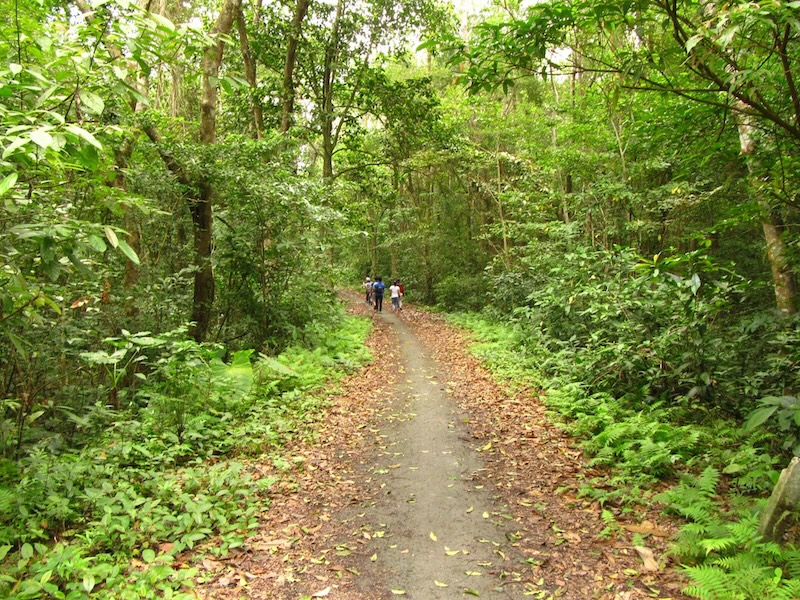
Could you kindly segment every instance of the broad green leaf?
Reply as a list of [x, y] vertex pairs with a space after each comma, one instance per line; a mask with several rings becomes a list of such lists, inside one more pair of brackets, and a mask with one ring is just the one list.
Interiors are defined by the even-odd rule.
[[95, 93], [88, 90], [80, 90], [79, 95], [80, 99], [84, 107], [93, 113], [98, 114], [102, 113], [105, 105], [103, 99]]
[[149, 13], [149, 17], [157, 22], [160, 26], [165, 28], [171, 31], [175, 31], [175, 26], [173, 22], [167, 18], [155, 12]]
[[97, 148], [102, 150], [102, 146], [96, 138], [89, 132], [84, 129], [73, 124], [69, 124], [64, 128], [68, 131], [72, 133], [86, 141]]
[[16, 183], [19, 175], [15, 172], [6, 176], [0, 183], [0, 198], [11, 189]]
[[17, 75], [22, 72], [23, 69], [21, 65], [16, 63], [9, 63], [9, 69], [13, 75]]
[[118, 247], [126, 257], [134, 263], [134, 264], [139, 265], [140, 261], [138, 254], [123, 240], [119, 239], [118, 242]]
[[36, 144], [42, 148], [45, 149], [53, 145], [53, 137], [45, 128], [40, 128], [35, 130], [30, 133], [30, 139]]
[[778, 406], [774, 405], [759, 408], [750, 413], [745, 423], [745, 430], [752, 430], [764, 423], [778, 408]]
[[7, 146], [3, 152], [2, 158], [4, 159], [13, 154], [19, 147], [23, 146], [29, 142], [29, 138], [18, 137], [8, 146]]
[[83, 578], [83, 588], [87, 593], [91, 593], [94, 588], [96, 584], [95, 578], [92, 573], [86, 573]]
[[101, 237], [94, 235], [89, 235], [86, 240], [88, 245], [93, 249], [99, 252], [106, 252], [107, 246]]
[[147, 548], [142, 551], [142, 556], [143, 560], [147, 563], [152, 563], [155, 559], [156, 555], [154, 549]]

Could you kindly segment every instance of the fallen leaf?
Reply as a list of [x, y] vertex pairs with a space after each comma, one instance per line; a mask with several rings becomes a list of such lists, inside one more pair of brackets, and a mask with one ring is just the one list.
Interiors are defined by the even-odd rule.
[[397, 595], [406, 595], [406, 591], [401, 589], [392, 589], [391, 592], [392, 594]]
[[443, 588], [448, 587], [450, 586], [446, 583], [445, 583], [435, 580], [434, 583], [437, 587], [441, 587]]
[[438, 539], [434, 532], [430, 532], [429, 536], [432, 541], [436, 542], [438, 541]]
[[650, 534], [659, 537], [668, 537], [670, 533], [660, 528], [655, 524], [646, 520], [639, 524], [624, 524], [623, 528], [633, 533], [637, 533], [645, 535]]
[[311, 595], [312, 598], [322, 598], [327, 597], [330, 593], [332, 588], [328, 587]]
[[634, 550], [638, 553], [643, 562], [644, 570], [647, 571], [657, 571], [660, 569], [658, 564], [651, 549], [641, 546], [633, 546]]

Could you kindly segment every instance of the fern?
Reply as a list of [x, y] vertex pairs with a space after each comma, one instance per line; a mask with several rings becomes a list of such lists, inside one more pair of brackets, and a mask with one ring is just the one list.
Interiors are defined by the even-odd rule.
[[729, 588], [730, 582], [730, 577], [726, 571], [718, 567], [704, 565], [695, 567], [685, 567], [685, 572], [696, 585], [689, 586], [683, 590], [688, 595], [693, 596], [702, 600], [745, 600], [745, 596], [741, 595], [736, 591], [732, 594]]
[[737, 545], [735, 538], [731, 537], [727, 537], [725, 538], [712, 538], [700, 540], [699, 546], [704, 549], [707, 555], [713, 552], [725, 551]]
[[716, 489], [719, 482], [720, 474], [718, 470], [711, 466], [707, 466], [697, 479], [696, 486], [699, 490], [708, 496], [712, 496], [716, 493]]

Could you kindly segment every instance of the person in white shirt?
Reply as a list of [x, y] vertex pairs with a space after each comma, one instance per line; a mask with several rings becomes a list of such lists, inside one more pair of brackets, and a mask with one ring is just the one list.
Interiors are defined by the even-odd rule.
[[392, 304], [392, 310], [396, 312], [400, 311], [400, 287], [398, 281], [394, 281], [390, 287], [390, 291]]

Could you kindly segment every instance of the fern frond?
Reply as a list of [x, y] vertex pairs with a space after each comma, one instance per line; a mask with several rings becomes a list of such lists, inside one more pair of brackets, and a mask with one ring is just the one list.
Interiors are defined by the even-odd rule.
[[696, 483], [696, 487], [704, 493], [708, 497], [715, 495], [720, 476], [720, 472], [712, 466], [708, 466], [697, 479]]
[[736, 538], [731, 537], [727, 537], [725, 538], [713, 538], [700, 540], [699, 545], [701, 547], [705, 550], [706, 555], [716, 552], [724, 551], [736, 546], [737, 546]]
[[731, 577], [726, 571], [718, 567], [704, 565], [696, 567], [685, 567], [684, 570], [688, 576], [696, 585], [689, 586], [683, 591], [688, 595], [693, 596], [702, 600], [744, 600], [744, 597], [739, 594], [738, 590], [731, 590]]

